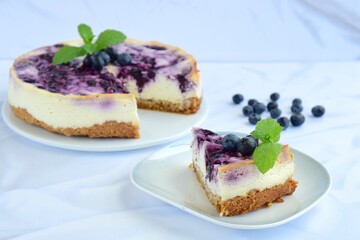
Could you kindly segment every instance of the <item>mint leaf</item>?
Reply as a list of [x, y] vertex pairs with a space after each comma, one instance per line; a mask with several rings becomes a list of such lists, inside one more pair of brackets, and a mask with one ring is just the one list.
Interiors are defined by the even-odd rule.
[[57, 51], [53, 58], [53, 64], [61, 64], [66, 63], [74, 59], [74, 58], [82, 56], [86, 54], [92, 55], [96, 51], [104, 49], [111, 45], [117, 44], [125, 41], [126, 37], [123, 33], [115, 30], [106, 30], [101, 33], [97, 39], [95, 43], [92, 43], [94, 36], [91, 27], [85, 24], [78, 24], [78, 31], [80, 35], [83, 40], [84, 44], [82, 47], [64, 46]]
[[104, 49], [109, 46], [112, 45], [120, 43], [125, 41], [126, 37], [123, 33], [115, 30], [106, 30], [101, 33], [100, 34], [95, 43], [96, 45], [96, 50], [98, 51]]
[[78, 24], [78, 31], [85, 44], [90, 44], [92, 41], [94, 37], [94, 35], [92, 31], [91, 27], [87, 26], [89, 25], [84, 24], [80, 24], [79, 26]]
[[254, 138], [260, 139], [263, 143], [274, 143], [280, 140], [280, 134], [283, 128], [278, 124], [276, 120], [269, 118], [268, 119], [262, 120], [258, 122], [255, 129], [251, 134]]
[[67, 46], [63, 46], [63, 47], [59, 49], [56, 53], [53, 58], [53, 64], [62, 64], [70, 61], [77, 57], [82, 56], [86, 54], [86, 52], [83, 47]]
[[256, 147], [256, 148], [253, 154], [253, 157], [254, 163], [257, 167], [261, 173], [265, 173], [274, 166], [275, 163], [280, 153], [282, 148], [281, 144], [275, 143], [263, 143]]
[[89, 44], [85, 44], [83, 47], [86, 52], [91, 55], [92, 54], [94, 53], [96, 49], [96, 45], [91, 43]]

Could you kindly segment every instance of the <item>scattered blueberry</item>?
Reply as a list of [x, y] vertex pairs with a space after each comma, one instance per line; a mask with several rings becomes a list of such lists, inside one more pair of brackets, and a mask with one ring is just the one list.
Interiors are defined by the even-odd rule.
[[258, 115], [254, 113], [248, 116], [250, 117], [248, 119], [250, 124], [255, 125], [256, 125], [257, 122], [261, 120], [261, 117]]
[[273, 101], [277, 101], [280, 97], [279, 93], [275, 93], [277, 92], [273, 93], [270, 95], [270, 99]]
[[239, 148], [238, 146], [239, 151], [242, 155], [243, 156], [248, 156], [252, 155], [254, 151], [258, 144], [257, 145], [257, 140], [250, 136], [248, 136], [240, 139], [239, 144]]
[[271, 117], [274, 119], [278, 118], [281, 114], [281, 110], [278, 108], [274, 108], [276, 109], [272, 109], [270, 112]]
[[266, 106], [262, 103], [259, 102], [257, 103], [253, 106], [254, 110], [255, 113], [257, 114], [261, 114], [266, 110]]
[[319, 105], [315, 106], [314, 106], [311, 111], [314, 116], [317, 117], [321, 117], [325, 112], [325, 108], [323, 106]]
[[232, 152], [237, 152], [238, 150], [240, 138], [233, 134], [228, 134], [224, 136], [221, 141], [222, 147], [223, 147], [225, 151]]
[[232, 98], [233, 102], [236, 104], [240, 104], [244, 99], [243, 95], [239, 94], [235, 94]]
[[[278, 107], [278, 103], [276, 101], [280, 99], [280, 94], [277, 92], [273, 92], [270, 96], [271, 101], [265, 106], [264, 104], [253, 98], [248, 100], [248, 105], [242, 108], [244, 116], [247, 116], [250, 124], [255, 125], [261, 120], [261, 114], [267, 109], [272, 119], [277, 119], [278, 123], [282, 126], [284, 130], [291, 125], [298, 126], [302, 125], [306, 121], [305, 117], [302, 113], [304, 109], [300, 98], [293, 98], [291, 108], [292, 115], [289, 117], [280, 117], [282, 113], [281, 109]], [[315, 105], [311, 110], [314, 117], [322, 117], [325, 113], [325, 108], [320, 105]], [[243, 95], [239, 94], [235, 94], [232, 99], [235, 104], [240, 104], [244, 99]]]
[[278, 104], [276, 102], [272, 101], [268, 103], [267, 106], [268, 111], [271, 111], [273, 109], [278, 108]]
[[286, 117], [279, 117], [281, 118], [277, 119], [277, 121], [279, 124], [279, 125], [283, 127], [283, 130], [287, 129], [290, 125], [290, 120]]
[[254, 110], [252, 106], [247, 105], [247, 106], [244, 107], [242, 111], [244, 112], [242, 113], [246, 116], [250, 116], [248, 115], [253, 114]]
[[291, 124], [296, 127], [297, 126], [298, 126], [302, 125], [305, 121], [305, 117], [300, 113], [293, 113], [295, 114], [291, 115], [290, 120]]
[[302, 104], [302, 100], [299, 98], [295, 98], [294, 100], [293, 98], [292, 105], [298, 105]]
[[122, 53], [117, 55], [117, 60], [116, 60], [120, 66], [126, 66], [130, 64], [132, 59], [131, 55], [127, 53]]
[[291, 111], [294, 113], [301, 113], [303, 110], [303, 106], [300, 104], [295, 104], [297, 105], [292, 105], [291, 107]]
[[248, 101], [248, 105], [252, 106], [252, 107], [257, 103], [259, 102], [255, 99], [251, 99]]

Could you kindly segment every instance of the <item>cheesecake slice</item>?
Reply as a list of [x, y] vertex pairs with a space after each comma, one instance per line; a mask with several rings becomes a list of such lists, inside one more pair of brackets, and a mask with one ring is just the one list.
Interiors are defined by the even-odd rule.
[[156, 42], [143, 42], [132, 39], [128, 39], [124, 42], [110, 47], [107, 51], [128, 56], [127, 61], [113, 61], [98, 71], [84, 64], [84, 57], [79, 57], [66, 64], [54, 65], [52, 61], [54, 55], [63, 45], [79, 46], [83, 45], [83, 41], [73, 41], [39, 48], [23, 55], [16, 59], [10, 70], [10, 77], [8, 91], [8, 101], [15, 116], [31, 124], [39, 126], [49, 131], [71, 136], [134, 138], [140, 137], [139, 132], [140, 121], [137, 112], [137, 108], [185, 114], [192, 114], [197, 112], [200, 106], [202, 97], [200, 79], [195, 59], [189, 54], [179, 48]]
[[229, 152], [225, 150], [221, 143], [223, 136], [208, 130], [197, 128], [193, 128], [192, 156], [192, 163], [193, 169], [201, 186], [205, 191], [210, 202], [214, 205], [221, 216], [230, 216], [244, 213], [264, 207], [269, 206], [274, 202], [282, 202], [281, 196], [293, 194], [297, 186], [297, 181], [293, 180], [293, 176], [295, 167], [294, 162], [294, 156], [287, 145], [283, 145], [280, 153], [273, 167], [264, 174], [259, 171], [252, 160], [252, 156], [243, 156], [238, 152]]

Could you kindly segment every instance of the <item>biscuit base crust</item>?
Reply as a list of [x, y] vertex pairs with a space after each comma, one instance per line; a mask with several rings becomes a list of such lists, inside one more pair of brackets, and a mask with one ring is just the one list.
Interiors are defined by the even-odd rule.
[[201, 102], [201, 98], [197, 98], [193, 97], [195, 98], [190, 98], [185, 100], [182, 104], [178, 103], [168, 102], [170, 101], [155, 100], [137, 99], [137, 104], [138, 108], [145, 109], [155, 110], [160, 111], [176, 113], [185, 114], [193, 114], [197, 112], [200, 107]]
[[76, 128], [55, 128], [43, 122], [38, 120], [31, 115], [26, 109], [10, 106], [12, 111], [15, 116], [24, 121], [30, 124], [38, 126], [43, 128], [51, 132], [62, 134], [68, 136], [85, 136], [93, 138], [111, 138], [115, 137], [120, 138], [139, 138], [139, 128], [137, 125], [133, 125], [129, 123], [112, 121], [107, 121], [102, 124], [96, 124], [90, 127]]
[[216, 208], [217, 212], [222, 216], [231, 216], [240, 214], [259, 209], [265, 207], [269, 207], [275, 202], [280, 203], [284, 201], [280, 197], [287, 195], [291, 195], [296, 189], [298, 182], [291, 178], [287, 179], [283, 184], [277, 185], [270, 188], [265, 189], [261, 191], [255, 189], [248, 192], [246, 196], [238, 196], [228, 200], [222, 201], [220, 196], [213, 194], [207, 187], [199, 174], [199, 170], [197, 171], [194, 167], [193, 169], [196, 174], [198, 180], [202, 188], [204, 189], [209, 200]]

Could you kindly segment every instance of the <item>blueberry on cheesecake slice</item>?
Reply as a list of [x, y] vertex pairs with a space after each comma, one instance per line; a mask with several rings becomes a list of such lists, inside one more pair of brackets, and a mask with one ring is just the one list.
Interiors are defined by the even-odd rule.
[[274, 202], [282, 202], [281, 196], [293, 194], [297, 186], [297, 182], [292, 178], [295, 169], [294, 160], [294, 156], [288, 145], [281, 145], [276, 143], [282, 127], [278, 125], [276, 121], [272, 119], [266, 119], [257, 123], [256, 130], [251, 133], [251, 135], [243, 137], [238, 137], [233, 134], [224, 135], [220, 135], [209, 130], [197, 128], [193, 128], [192, 157], [192, 163], [193, 169], [201, 186], [204, 190], [210, 202], [214, 205], [221, 216], [230, 216], [248, 212], [264, 207], [269, 206]]
[[15, 116], [31, 124], [37, 125], [49, 131], [71, 136], [134, 138], [139, 138], [139, 118], [137, 112], [137, 108], [147, 109], [184, 114], [192, 114], [197, 112], [200, 106], [202, 97], [200, 79], [195, 59], [189, 54], [179, 48], [156, 42], [143, 42], [128, 38], [124, 35], [114, 30], [107, 30], [101, 33], [94, 43], [91, 28], [81, 23], [79, 30], [82, 40], [63, 43], [39, 48], [25, 54], [16, 59], [10, 70], [10, 78], [8, 90], [8, 98], [10, 106]]

